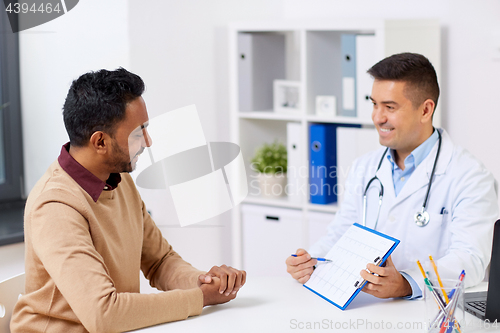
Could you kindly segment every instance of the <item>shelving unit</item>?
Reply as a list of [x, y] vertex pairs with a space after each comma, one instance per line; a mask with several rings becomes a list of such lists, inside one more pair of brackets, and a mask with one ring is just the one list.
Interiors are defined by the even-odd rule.
[[244, 202], [246, 203], [259, 205], [277, 207], [297, 209], [302, 209], [302, 204], [298, 203], [290, 202], [286, 196], [282, 197], [272, 198], [264, 198], [260, 196], [249, 195], [245, 200]]
[[251, 119], [272, 120], [295, 121], [301, 121], [303, 117], [300, 115], [296, 115], [280, 114], [269, 111], [270, 112], [245, 112], [240, 114], [239, 117], [241, 119]]
[[[277, 140], [287, 143], [287, 123], [292, 122], [300, 124], [301, 137], [300, 144], [306, 149], [309, 145], [309, 125], [316, 123], [354, 124], [375, 130], [369, 114], [358, 111], [358, 117], [336, 116], [317, 116], [315, 110], [315, 101], [317, 95], [333, 95], [337, 97], [337, 113], [342, 107], [341, 34], [350, 34], [373, 36], [374, 48], [370, 53], [374, 60], [371, 65], [389, 55], [401, 52], [418, 52], [430, 58], [440, 78], [440, 26], [437, 20], [346, 20], [303, 22], [243, 22], [231, 24], [229, 28], [231, 141], [240, 145], [246, 165], [249, 184], [249, 195], [242, 205], [249, 204], [266, 210], [287, 209], [299, 212], [301, 217], [300, 230], [301, 240], [295, 247], [309, 247], [318, 233], [318, 226], [312, 227], [310, 222], [319, 216], [324, 220], [334, 216], [338, 209], [338, 203], [326, 205], [310, 204], [308, 194], [293, 203], [285, 197], [270, 199], [253, 195], [257, 180], [255, 174], [249, 164], [257, 146]], [[273, 113], [272, 80], [285, 80], [299, 82], [299, 113]], [[243, 218], [240, 206], [232, 211], [233, 265], [246, 269], [244, 247], [248, 248], [243, 232]], [[302, 148], [301, 167], [308, 171], [309, 151]], [[434, 117], [434, 123], [439, 127], [441, 116], [439, 107]], [[269, 251], [274, 250], [272, 244], [260, 244], [260, 246], [269, 246]], [[299, 228], [294, 221], [293, 228]], [[253, 240], [257, 245], [259, 240]]]

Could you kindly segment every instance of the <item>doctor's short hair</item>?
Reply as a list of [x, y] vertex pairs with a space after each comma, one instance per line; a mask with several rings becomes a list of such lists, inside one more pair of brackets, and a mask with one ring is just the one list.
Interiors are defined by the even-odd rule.
[[388, 57], [382, 60], [369, 69], [368, 72], [375, 80], [380, 80], [401, 81], [406, 83], [405, 96], [411, 101], [414, 108], [419, 107], [425, 100], [430, 99], [434, 101], [436, 108], [440, 91], [435, 70], [433, 66], [427, 58], [421, 54], [411, 53], [400, 53]]
[[128, 71], [121, 67], [113, 71], [103, 70], [87, 73], [82, 75], [77, 79], [73, 81], [66, 98], [63, 108], [63, 117], [65, 126], [70, 139], [70, 145], [80, 147], [86, 145], [94, 132], [101, 131], [106, 133], [113, 137], [115, 132], [116, 125], [125, 118], [127, 104], [141, 96], [145, 89], [144, 82], [139, 76]]

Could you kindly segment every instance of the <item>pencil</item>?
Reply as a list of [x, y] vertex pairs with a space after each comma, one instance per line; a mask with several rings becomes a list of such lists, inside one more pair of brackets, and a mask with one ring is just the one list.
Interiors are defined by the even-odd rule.
[[429, 258], [432, 264], [437, 277], [438, 282], [440, 286], [444, 297], [447, 305], [449, 303], [449, 299], [447, 293], [445, 292], [443, 284], [441, 279], [439, 275], [437, 267], [433, 259], [432, 255], [429, 255]]
[[425, 280], [426, 276], [425, 272], [419, 260], [417, 260], [417, 264]]

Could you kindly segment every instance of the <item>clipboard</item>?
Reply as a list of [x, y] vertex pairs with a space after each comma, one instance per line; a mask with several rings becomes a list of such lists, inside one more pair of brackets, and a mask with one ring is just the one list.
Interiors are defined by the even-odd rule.
[[332, 260], [332, 262], [318, 265], [311, 277], [304, 285], [304, 287], [344, 311], [352, 301], [358, 294], [367, 282], [365, 281], [360, 287], [358, 286], [361, 280], [360, 271], [366, 268], [367, 263], [379, 262], [379, 266], [383, 264], [398, 245], [400, 241], [394, 238], [356, 223], [354, 223], [335, 244], [325, 257], [326, 258]]

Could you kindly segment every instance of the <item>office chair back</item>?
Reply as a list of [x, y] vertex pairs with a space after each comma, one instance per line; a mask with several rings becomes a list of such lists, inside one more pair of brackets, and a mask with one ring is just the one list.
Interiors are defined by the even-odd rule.
[[4, 281], [0, 282], [0, 333], [10, 333], [10, 322], [14, 307], [16, 303], [20, 296], [24, 294], [25, 290], [25, 273], [20, 274], [15, 276]]

